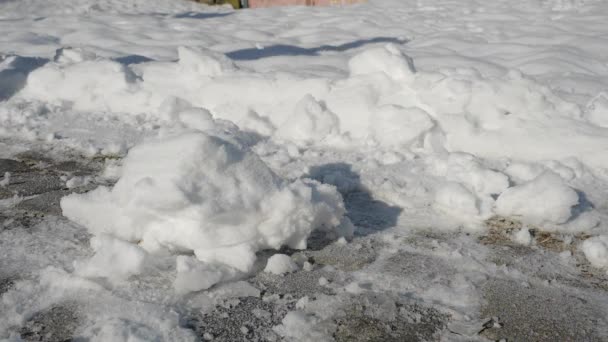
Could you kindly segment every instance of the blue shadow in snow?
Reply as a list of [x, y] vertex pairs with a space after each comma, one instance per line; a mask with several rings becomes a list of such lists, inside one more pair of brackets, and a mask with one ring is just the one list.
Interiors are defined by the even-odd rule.
[[394, 227], [397, 223], [402, 210], [400, 207], [394, 206], [374, 198], [368, 189], [363, 185], [359, 174], [353, 170], [351, 165], [346, 163], [331, 163], [312, 167], [307, 177], [323, 183], [334, 185], [342, 195], [347, 211], [346, 215], [356, 227], [355, 236], [364, 236]]
[[402, 44], [406, 44], [409, 40], [392, 37], [374, 37], [376, 38], [364, 39], [355, 41], [339, 45], [324, 45], [312, 48], [304, 48], [293, 45], [289, 45], [279, 44], [266, 47], [261, 49], [255, 48], [250, 48], [238, 50], [226, 53], [227, 56], [233, 60], [247, 61], [278, 56], [317, 56], [322, 53], [329, 52], [341, 52], [371, 44], [385, 43]]
[[[8, 99], [21, 90], [26, 84], [28, 75], [33, 71], [49, 62], [49, 59], [36, 57], [8, 56], [0, 56], [0, 64], [8, 63], [5, 67], [0, 70], [0, 102]], [[9, 58], [13, 60], [8, 61]]]
[[223, 17], [233, 14], [233, 12], [223, 12], [219, 13], [213, 12], [184, 12], [186, 13], [181, 13], [173, 16], [174, 18], [181, 19], [207, 19]]
[[127, 55], [129, 56], [125, 56], [114, 58], [113, 59], [113, 60], [124, 65], [137, 64], [149, 62], [153, 61], [155, 60], [148, 57], [140, 55]]

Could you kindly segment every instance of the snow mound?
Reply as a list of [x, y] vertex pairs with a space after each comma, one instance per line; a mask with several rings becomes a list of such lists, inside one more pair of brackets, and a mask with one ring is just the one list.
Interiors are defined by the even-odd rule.
[[[375, 146], [382, 149], [464, 152], [486, 159], [513, 158], [526, 162], [536, 162], [540, 160], [562, 160], [573, 156], [593, 167], [608, 168], [608, 160], [602, 147], [608, 144], [606, 121], [607, 98], [600, 93], [583, 112], [578, 105], [564, 100], [549, 88], [515, 70], [506, 70], [496, 75], [486, 75], [473, 68], [443, 68], [432, 71], [417, 71], [412, 59], [394, 44], [367, 49], [349, 58], [347, 76], [320, 77], [278, 72], [257, 73], [238, 67], [224, 55], [208, 50], [192, 47], [177, 47], [177, 62], [150, 61], [138, 64], [123, 65], [116, 60], [99, 57], [85, 49], [60, 48], [54, 60], [32, 71], [17, 98], [29, 101], [40, 101], [69, 109], [106, 115], [127, 113], [122, 120], [128, 121], [138, 116], [153, 127], [157, 122], [171, 123], [176, 116], [166, 112], [164, 106], [170, 99], [178, 99], [195, 107], [206, 108], [215, 118], [231, 121], [241, 129], [303, 146], [348, 147]], [[558, 149], [554, 141], [564, 141]]]
[[537, 224], [562, 224], [568, 221], [572, 215], [572, 207], [576, 206], [579, 202], [579, 197], [576, 191], [570, 187], [557, 175], [551, 172], [545, 172], [531, 181], [505, 190], [496, 200], [496, 213], [505, 216], [519, 216], [526, 221]]
[[583, 242], [580, 247], [589, 262], [595, 267], [601, 268], [608, 269], [608, 236], [604, 235], [603, 236], [599, 236], [588, 239]]
[[[345, 208], [341, 197], [334, 187], [309, 180], [299, 180], [289, 183], [278, 177], [252, 152], [234, 143], [200, 132], [188, 132], [183, 134], [147, 142], [131, 149], [125, 159], [121, 177], [113, 188], [102, 187], [85, 194], [70, 194], [60, 201], [65, 216], [89, 229], [94, 235], [107, 234], [126, 241], [136, 242], [145, 250], [152, 253], [194, 253], [199, 260], [211, 264], [224, 265], [242, 272], [251, 271], [257, 250], [272, 248], [277, 249], [284, 245], [299, 249], [306, 248], [306, 239], [313, 229], [323, 229], [329, 233], [341, 235], [351, 235], [354, 226], [344, 217]], [[185, 261], [180, 268], [187, 272], [197, 268]]]
[[268, 259], [267, 264], [264, 270], [266, 272], [279, 275], [290, 272], [296, 271], [298, 268], [294, 261], [288, 255], [282, 254], [275, 254]]

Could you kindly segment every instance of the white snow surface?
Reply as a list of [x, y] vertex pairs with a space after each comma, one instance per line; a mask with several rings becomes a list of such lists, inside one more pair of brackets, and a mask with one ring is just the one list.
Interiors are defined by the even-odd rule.
[[[73, 222], [43, 221], [38, 237], [0, 230], [14, 242], [2, 245], [11, 270], [29, 269], [32, 276], [1, 297], [0, 338], [10, 338], [10, 331], [38, 311], [75, 293], [87, 302], [85, 322], [76, 337], [92, 340], [195, 340], [193, 333], [182, 326], [176, 313], [164, 305], [184, 301], [196, 308], [208, 307], [218, 291], [244, 292], [234, 282], [255, 272], [256, 253], [264, 249], [305, 248], [310, 234], [317, 229], [334, 236], [378, 234], [390, 242], [419, 229], [480, 234], [487, 230], [484, 221], [498, 214], [567, 236], [582, 233], [592, 236], [578, 246], [593, 267], [607, 268], [608, 200], [608, 38], [606, 34], [607, 2], [599, 0], [369, 0], [367, 4], [327, 8], [287, 7], [237, 11], [180, 0], [0, 0], [0, 155], [40, 145], [60, 151], [77, 151], [85, 158], [111, 158], [103, 175], [115, 181], [83, 194], [69, 194], [60, 201], [63, 214]], [[358, 271], [345, 291], [363, 293], [363, 283], [388, 291], [407, 289], [415, 298], [447, 308], [457, 317], [466, 317], [480, 305], [474, 280], [496, 270], [478, 265], [484, 250], [458, 238], [433, 247], [459, 274], [431, 285], [414, 275], [405, 282], [368, 270]], [[289, 313], [274, 332], [289, 340], [328, 340], [326, 330], [316, 328], [320, 317], [299, 310]], [[351, 225], [349, 218], [358, 214], [356, 199], [350, 213], [345, 202], [352, 195], [365, 194], [382, 220], [373, 227]], [[267, 271], [278, 274], [296, 270], [277, 254], [268, 261]], [[527, 225], [511, 235], [516, 243], [535, 246]], [[92, 180], [75, 176], [67, 181], [67, 188], [78, 187]], [[0, 200], [0, 208], [15, 206], [22, 198]], [[7, 172], [0, 185], [9, 186], [16, 177]], [[77, 247], [80, 240], [90, 240], [90, 250]]]

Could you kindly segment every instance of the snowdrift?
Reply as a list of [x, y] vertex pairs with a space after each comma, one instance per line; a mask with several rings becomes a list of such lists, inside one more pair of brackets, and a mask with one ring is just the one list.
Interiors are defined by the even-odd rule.
[[598, 124], [597, 114], [589, 115], [574, 104], [563, 100], [546, 87], [516, 71], [511, 71], [501, 77], [487, 77], [472, 69], [452, 69], [433, 72], [416, 72], [413, 61], [392, 44], [361, 52], [348, 62], [350, 75], [344, 79], [305, 78], [286, 74], [256, 74], [240, 70], [222, 55], [190, 48], [179, 48], [179, 62], [151, 62], [128, 66], [73, 49], [63, 49], [56, 60], [32, 72], [20, 94], [24, 99], [42, 101], [53, 104], [68, 104], [76, 111], [93, 112], [103, 109], [107, 112], [146, 116], [149, 120], [176, 121], [176, 115], [168, 104], [176, 98], [192, 106], [209, 110], [215, 118], [229, 120], [243, 130], [294, 142], [299, 145], [344, 146], [377, 146], [385, 149], [422, 148], [428, 151], [466, 152], [480, 157], [493, 159], [505, 157], [528, 161], [559, 160], [574, 157], [590, 166], [608, 169], [608, 159], [605, 152], [608, 141], [607, 128]]

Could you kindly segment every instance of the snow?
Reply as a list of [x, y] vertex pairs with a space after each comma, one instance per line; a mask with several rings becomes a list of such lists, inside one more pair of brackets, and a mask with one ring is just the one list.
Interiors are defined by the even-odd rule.
[[[84, 303], [90, 301], [79, 337], [94, 340], [189, 340], [193, 337], [170, 312], [181, 305], [207, 310], [217, 291], [262, 272], [290, 276], [302, 270], [314, 275], [323, 267], [276, 253], [262, 266], [264, 250], [307, 249], [310, 236], [321, 233], [339, 241], [331, 248], [355, 249], [349, 238], [378, 236], [378, 262], [337, 279], [321, 277], [313, 283], [355, 296], [371, 291], [409, 291], [407, 296], [449, 311], [458, 320], [479, 309], [479, 281], [510, 268], [483, 263], [487, 247], [468, 241], [488, 232], [487, 220], [496, 216], [524, 224], [506, 237], [516, 244], [538, 248], [531, 230], [558, 232], [569, 243], [583, 236], [591, 236], [577, 246], [593, 266], [607, 269], [608, 197], [608, 51], [605, 34], [608, 5], [598, 0], [506, 1], [372, 0], [363, 5], [321, 8], [289, 7], [237, 11], [180, 0], [45, 0], [0, 1], [0, 154], [8, 159], [27, 149], [43, 147], [87, 162], [105, 160], [101, 175], [62, 174], [61, 209], [68, 222], [45, 218], [34, 235], [3, 228], [19, 220], [0, 222], [0, 240], [7, 263], [0, 271], [24, 269], [29, 276], [3, 297], [1, 309], [10, 308], [10, 318], [0, 320], [0, 337], [72, 289]], [[285, 339], [320, 341], [330, 336], [315, 314], [297, 309], [274, 330]], [[426, 277], [422, 271], [389, 275], [376, 269], [397, 250], [446, 261], [427, 266], [436, 277]], [[6, 171], [0, 181], [0, 207], [11, 210], [35, 198], [9, 192], [23, 182], [20, 172]], [[449, 240], [429, 242], [432, 252], [407, 239], [422, 230], [426, 235], [451, 234]]]
[[296, 264], [288, 255], [282, 254], [275, 254], [268, 259], [264, 272], [273, 273], [271, 274], [281, 275], [285, 273], [296, 271], [298, 268]]
[[177, 274], [173, 285], [177, 293], [182, 294], [204, 290], [222, 281], [226, 281], [236, 279], [238, 274], [234, 269], [224, 266], [201, 262], [195, 258], [181, 255], [176, 258], [176, 266]]
[[522, 245], [527, 246], [531, 245], [534, 241], [529, 229], [525, 228], [522, 228], [514, 233], [512, 237], [513, 241], [517, 243]]
[[552, 224], [562, 224], [569, 220], [572, 216], [572, 208], [579, 203], [579, 197], [575, 190], [568, 186], [558, 175], [549, 172], [543, 174], [528, 182], [505, 190], [496, 200], [496, 212], [501, 215], [506, 216], [516, 216], [532, 223], [539, 224], [547, 223]]
[[596, 267], [605, 269], [608, 268], [608, 236], [604, 235], [600, 235], [586, 240], [582, 243], [580, 247], [588, 261], [594, 266]]
[[[109, 234], [117, 238], [137, 244], [150, 253], [156, 254], [179, 253], [194, 253], [199, 260], [209, 264], [227, 265], [241, 272], [251, 272], [258, 250], [273, 248], [278, 249], [283, 245], [299, 249], [306, 249], [306, 239], [313, 230], [319, 228], [339, 234], [351, 234], [351, 222], [344, 217], [345, 209], [341, 197], [333, 187], [310, 180], [287, 182], [279, 178], [253, 152], [236, 144], [197, 130], [146, 142], [130, 150], [123, 163], [121, 177], [112, 189], [103, 186], [85, 194], [72, 194], [60, 200], [64, 216], [85, 226], [95, 235]], [[190, 274], [195, 267], [178, 258], [178, 274], [182, 269]], [[112, 251], [108, 256], [100, 256], [102, 265], [115, 257]], [[93, 248], [103, 253], [104, 246], [96, 243]], [[129, 259], [134, 250], [124, 252]], [[188, 281], [178, 280], [180, 284]]]
[[75, 262], [75, 273], [83, 277], [90, 277], [95, 278], [100, 277], [115, 280], [119, 280], [127, 278], [132, 275], [141, 273], [144, 267], [147, 254], [144, 250], [137, 246], [121, 240], [105, 235], [101, 235], [91, 238], [90, 244], [95, 253], [89, 260], [79, 262]]
[[0, 186], [3, 187], [5, 187], [9, 185], [10, 183], [10, 179], [11, 175], [10, 172], [5, 172], [3, 178], [0, 182]]
[[274, 328], [281, 336], [290, 340], [301, 342], [326, 341], [334, 340], [329, 335], [322, 331], [320, 331], [315, 326], [319, 320], [315, 317], [307, 314], [301, 311], [291, 311], [282, 319], [282, 324]]
[[435, 206], [438, 210], [456, 217], [460, 217], [461, 220], [468, 221], [472, 218], [478, 217], [480, 213], [480, 209], [478, 205], [477, 199], [472, 193], [459, 183], [449, 182], [439, 188], [435, 196]]

